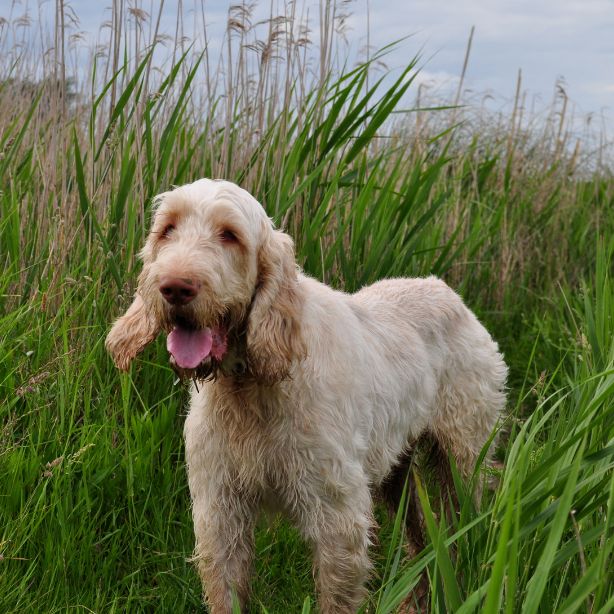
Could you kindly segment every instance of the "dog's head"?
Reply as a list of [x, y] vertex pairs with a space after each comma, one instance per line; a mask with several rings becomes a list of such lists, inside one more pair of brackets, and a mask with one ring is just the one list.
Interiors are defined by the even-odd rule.
[[167, 344], [173, 366], [183, 375], [189, 377], [205, 377], [219, 368], [224, 372], [239, 375], [241, 371], [265, 383], [273, 383], [287, 376], [293, 361], [304, 356], [300, 327], [301, 304], [292, 241], [288, 235], [274, 229], [262, 206], [247, 192], [230, 182], [202, 179], [158, 196], [151, 230], [141, 254], [143, 266], [135, 299], [125, 315], [116, 321], [107, 338], [106, 345], [118, 367], [125, 370], [136, 355], [162, 331], [168, 333]]

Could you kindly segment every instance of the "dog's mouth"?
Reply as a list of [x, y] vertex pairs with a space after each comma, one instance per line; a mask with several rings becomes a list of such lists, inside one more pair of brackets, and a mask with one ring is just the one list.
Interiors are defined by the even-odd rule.
[[203, 326], [191, 311], [177, 309], [169, 313], [163, 327], [167, 332], [167, 349], [169, 353], [170, 365], [182, 381], [204, 381], [222, 376], [229, 377], [244, 377], [249, 372], [246, 350], [245, 328], [236, 325], [237, 319], [229, 312], [215, 318], [207, 326]]
[[167, 338], [167, 348], [176, 366], [183, 370], [195, 370], [204, 363], [209, 363], [213, 358], [220, 363], [227, 351], [227, 332], [225, 327], [220, 325], [202, 328], [198, 328], [183, 320], [177, 320]]

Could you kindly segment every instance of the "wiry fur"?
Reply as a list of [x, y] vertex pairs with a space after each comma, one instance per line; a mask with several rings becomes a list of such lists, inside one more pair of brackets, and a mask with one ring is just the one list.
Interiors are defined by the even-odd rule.
[[297, 289], [297, 275], [292, 242], [290, 238], [282, 232], [275, 231], [270, 233], [259, 249], [257, 257], [258, 269], [257, 291], [254, 296], [247, 331], [247, 350], [249, 362], [260, 381], [272, 384], [287, 377], [294, 361], [301, 360], [304, 356], [305, 349], [300, 327], [300, 301]]
[[[195, 557], [212, 613], [229, 613], [233, 589], [243, 605], [248, 600], [254, 525], [260, 509], [283, 510], [313, 545], [321, 613], [354, 612], [364, 597], [364, 583], [370, 570], [369, 553], [373, 490], [401, 478], [393, 472], [421, 436], [433, 437], [453, 458], [466, 476], [495, 426], [505, 402], [506, 367], [494, 341], [457, 295], [439, 279], [389, 279], [348, 296], [296, 271], [290, 237], [274, 229], [260, 204], [249, 194], [229, 182], [201, 180], [162, 195], [149, 238], [142, 253], [144, 262], [137, 298], [127, 315], [116, 322], [107, 343], [119, 366], [124, 368], [159, 329], [169, 330], [178, 317], [201, 327], [224, 321], [242, 342], [228, 348], [230, 357], [244, 352], [248, 371], [235, 376], [228, 368], [218, 371], [214, 379], [192, 387], [191, 408], [185, 425], [186, 455], [196, 537]], [[158, 291], [160, 276], [169, 274], [198, 281], [199, 296], [186, 307], [170, 308]], [[229, 246], [220, 239], [221, 229], [230, 227], [238, 240]], [[138, 314], [147, 320], [140, 328], [133, 323]]]

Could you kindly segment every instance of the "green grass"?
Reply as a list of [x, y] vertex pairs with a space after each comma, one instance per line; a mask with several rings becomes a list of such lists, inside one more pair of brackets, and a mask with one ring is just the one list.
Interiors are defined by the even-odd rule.
[[[427, 547], [417, 559], [406, 559], [401, 524], [376, 511], [381, 527], [366, 612], [393, 612], [426, 570], [431, 585], [431, 612], [608, 612], [614, 608], [614, 291], [612, 280], [614, 191], [608, 173], [579, 165], [561, 129], [526, 134], [513, 122], [477, 128], [461, 110], [405, 112], [416, 64], [376, 88], [374, 63], [310, 78], [301, 63], [286, 71], [282, 60], [272, 58], [268, 72], [247, 55], [237, 56], [231, 97], [214, 88], [202, 102], [198, 96], [210, 59], [191, 50], [158, 74], [143, 46], [137, 59], [126, 39], [127, 61], [92, 69], [90, 83], [79, 83], [73, 98], [51, 77], [36, 81], [20, 65], [4, 66], [0, 86], [0, 599], [0, 611], [180, 612], [202, 610], [199, 580], [188, 559], [194, 546], [181, 438], [187, 396], [169, 368], [163, 340], [148, 348], [129, 374], [118, 374], [102, 346], [109, 324], [128, 305], [139, 267], [136, 255], [146, 232], [153, 195], [201, 176], [224, 176], [251, 190], [296, 240], [298, 261], [311, 275], [350, 292], [381, 277], [438, 274], [459, 291], [497, 338], [511, 368], [508, 412], [497, 453], [502, 464], [476, 510], [469, 484], [457, 483], [460, 513], [448, 522], [428, 480], [418, 482], [427, 530]], [[294, 530], [278, 517], [258, 528], [253, 612], [307, 612], [314, 598], [309, 552]]]

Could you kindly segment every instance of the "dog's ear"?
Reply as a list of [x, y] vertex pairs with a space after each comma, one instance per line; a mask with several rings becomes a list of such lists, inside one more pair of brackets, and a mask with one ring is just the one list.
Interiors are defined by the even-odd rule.
[[116, 366], [121, 370], [126, 371], [134, 358], [151, 342], [156, 338], [159, 330], [154, 320], [149, 314], [141, 297], [137, 293], [133, 302], [124, 315], [115, 322], [106, 339], [105, 345], [112, 357]]
[[287, 377], [293, 361], [302, 359], [305, 354], [305, 345], [301, 333], [301, 302], [298, 289], [297, 270], [294, 257], [293, 242], [289, 236], [279, 231], [267, 229], [266, 238], [258, 252], [258, 280], [248, 319], [247, 334], [247, 354], [250, 372], [259, 380], [267, 384], [273, 384]]

